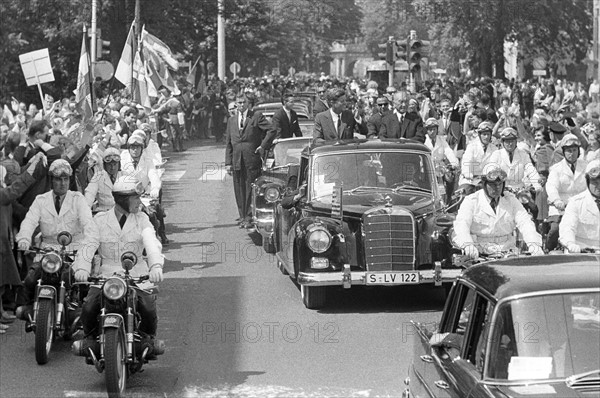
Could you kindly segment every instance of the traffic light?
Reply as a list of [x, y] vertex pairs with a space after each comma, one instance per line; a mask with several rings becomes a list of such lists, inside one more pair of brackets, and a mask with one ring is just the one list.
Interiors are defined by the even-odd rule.
[[386, 61], [389, 64], [393, 64], [395, 60], [395, 44], [397, 44], [393, 41], [386, 41], [388, 42], [382, 44], [378, 44], [378, 46], [381, 50], [385, 50], [378, 53], [379, 58]]
[[96, 59], [110, 59], [110, 41], [104, 40], [103, 40], [99, 37], [97, 37], [96, 53], [97, 55]]
[[399, 40], [395, 42], [396, 48], [395, 54], [396, 56], [396, 60], [405, 60], [407, 63], [409, 60], [409, 46], [408, 41], [403, 41]]
[[409, 53], [408, 57], [409, 69], [412, 73], [420, 73], [421, 69], [422, 62], [424, 62], [423, 58], [428, 57], [429, 53], [429, 48], [430, 42], [423, 40], [414, 39], [409, 41]]

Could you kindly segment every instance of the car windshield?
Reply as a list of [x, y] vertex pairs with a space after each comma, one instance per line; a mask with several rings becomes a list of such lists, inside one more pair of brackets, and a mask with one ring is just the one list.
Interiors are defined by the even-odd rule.
[[488, 376], [495, 379], [516, 380], [542, 380], [556, 378], [565, 378], [573, 375], [600, 369], [600, 316], [599, 311], [600, 293], [595, 292], [587, 293], [566, 293], [524, 298], [510, 301], [500, 308], [493, 329], [491, 351], [489, 356]]
[[306, 139], [295, 139], [279, 141], [274, 147], [273, 152], [273, 159], [274, 157], [273, 167], [278, 166], [284, 166], [290, 164], [299, 164], [302, 150], [310, 143], [311, 137]]
[[312, 199], [331, 203], [333, 188], [336, 183], [341, 184], [344, 194], [357, 194], [377, 188], [382, 190], [401, 189], [426, 192], [432, 192], [432, 175], [429, 162], [426, 155], [401, 151], [403, 152], [364, 152], [327, 154], [315, 157], [313, 162], [311, 179]]

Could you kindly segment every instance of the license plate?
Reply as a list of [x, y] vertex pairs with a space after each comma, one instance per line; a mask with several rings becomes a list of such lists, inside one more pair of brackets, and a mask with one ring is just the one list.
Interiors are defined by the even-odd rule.
[[420, 276], [418, 272], [384, 272], [380, 273], [367, 273], [366, 280], [367, 285], [387, 285], [410, 284], [418, 284], [420, 281]]

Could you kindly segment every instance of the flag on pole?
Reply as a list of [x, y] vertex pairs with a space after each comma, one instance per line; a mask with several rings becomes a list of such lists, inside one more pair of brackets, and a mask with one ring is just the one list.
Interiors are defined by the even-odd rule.
[[78, 73], [77, 86], [75, 91], [77, 107], [80, 109], [84, 121], [92, 118], [94, 111], [91, 80], [90, 69], [90, 60], [86, 44], [86, 32], [84, 31], [80, 56]]
[[151, 105], [148, 93], [148, 87], [146, 79], [146, 69], [144, 64], [142, 60], [141, 52], [139, 49], [136, 52], [134, 59], [133, 67], [132, 96], [132, 100], [150, 110]]
[[178, 63], [173, 56], [170, 49], [164, 43], [154, 36], [148, 33], [143, 26], [142, 31], [141, 45], [143, 58], [147, 63], [147, 76], [151, 81], [153, 86], [158, 89], [160, 86], [164, 86], [170, 90], [174, 95], [179, 95], [180, 91], [170, 73], [168, 68], [178, 69]]
[[186, 79], [186, 81], [194, 86], [196, 85], [197, 78], [199, 74], [198, 71], [199, 64], [201, 57], [200, 55], [198, 58], [191, 69]]
[[133, 59], [135, 34], [134, 32], [135, 20], [131, 26], [127, 37], [125, 45], [123, 49], [121, 57], [118, 63], [116, 71], [114, 77], [124, 85], [128, 88], [131, 89], [133, 75], [132, 71], [133, 69]]

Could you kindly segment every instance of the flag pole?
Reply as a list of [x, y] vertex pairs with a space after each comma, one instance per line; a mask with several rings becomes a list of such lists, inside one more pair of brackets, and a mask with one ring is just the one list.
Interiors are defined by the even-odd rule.
[[85, 24], [84, 23], [83, 32], [83, 38], [84, 44], [86, 48], [86, 51], [88, 63], [88, 71], [90, 91], [90, 98], [91, 102], [92, 114], [96, 112], [97, 108], [95, 105], [94, 96], [95, 98], [94, 92], [94, 88], [92, 78], [93, 75], [92, 66], [89, 49], [88, 47], [86, 38], [87, 34], [87, 28]]

